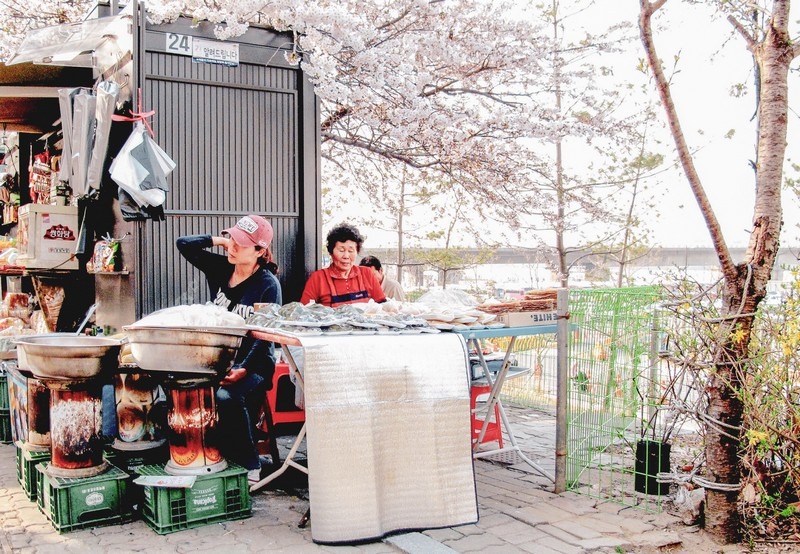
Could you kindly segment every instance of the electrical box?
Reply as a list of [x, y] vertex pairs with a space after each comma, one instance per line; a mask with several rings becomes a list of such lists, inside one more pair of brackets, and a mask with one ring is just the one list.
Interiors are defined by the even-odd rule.
[[46, 269], [78, 270], [78, 260], [74, 255], [77, 245], [79, 233], [77, 207], [36, 204], [25, 204], [19, 208], [17, 246], [19, 254], [16, 262], [25, 268]]

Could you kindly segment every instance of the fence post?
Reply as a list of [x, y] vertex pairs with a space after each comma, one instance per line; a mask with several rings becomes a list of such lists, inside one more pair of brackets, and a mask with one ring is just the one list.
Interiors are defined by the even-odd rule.
[[562, 288], [557, 291], [557, 312], [556, 359], [557, 381], [556, 416], [555, 472], [555, 481], [554, 492], [558, 494], [566, 490], [567, 433], [567, 423], [568, 369], [568, 342], [570, 334], [569, 315], [569, 288]]

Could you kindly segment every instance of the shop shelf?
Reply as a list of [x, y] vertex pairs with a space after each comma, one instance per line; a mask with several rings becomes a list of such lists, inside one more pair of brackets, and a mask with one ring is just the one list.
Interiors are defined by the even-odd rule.
[[47, 462], [37, 464], [39, 494], [37, 503], [39, 508], [48, 518], [55, 529], [61, 533], [78, 529], [123, 523], [132, 520], [133, 513], [128, 494], [130, 476], [126, 473], [113, 465], [109, 470], [98, 476], [83, 478], [63, 478], [50, 476], [45, 473]]
[[38, 475], [36, 469], [37, 464], [50, 461], [50, 451], [32, 451], [26, 448], [24, 444], [17, 442], [17, 454], [18, 460], [17, 477], [28, 499], [32, 501], [37, 501], [38, 493]]
[[12, 443], [12, 436], [11, 425], [10, 410], [6, 409], [0, 409], [0, 443], [8, 444]]
[[[145, 522], [160, 535], [197, 527], [216, 522], [247, 518], [251, 515], [251, 501], [246, 469], [232, 464], [225, 470], [211, 475], [198, 477], [192, 488], [173, 488], [144, 486], [141, 514]], [[164, 465], [141, 466], [139, 473], [144, 476], [152, 476], [165, 475]]]

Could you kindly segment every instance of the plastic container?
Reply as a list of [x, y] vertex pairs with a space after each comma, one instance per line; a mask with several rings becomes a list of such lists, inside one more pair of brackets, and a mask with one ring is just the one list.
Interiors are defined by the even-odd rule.
[[134, 478], [138, 475], [139, 470], [142, 466], [149, 465], [164, 464], [169, 458], [169, 450], [168, 446], [165, 442], [163, 445], [145, 450], [123, 450], [115, 448], [110, 445], [105, 447], [104, 452], [104, 458], [113, 465], [129, 474]]
[[24, 444], [17, 442], [17, 459], [18, 463], [17, 474], [18, 480], [29, 500], [33, 501], [37, 501], [38, 497], [38, 474], [35, 467], [40, 463], [50, 461], [50, 451], [39, 451], [29, 450]]
[[4, 370], [0, 369], [0, 410], [9, 410], [10, 406], [9, 400], [8, 385], [8, 380], [7, 375]]
[[36, 466], [38, 477], [38, 504], [40, 511], [46, 515], [55, 529], [61, 533], [78, 529], [123, 523], [131, 520], [133, 516], [132, 506], [129, 500], [129, 475], [118, 468], [112, 466], [108, 471], [95, 477], [75, 478], [52, 477], [46, 474], [47, 463], [41, 463]]
[[13, 442], [11, 423], [10, 410], [6, 409], [0, 409], [0, 443], [9, 444]]
[[[251, 516], [251, 501], [247, 477], [247, 470], [231, 463], [226, 470], [207, 476], [198, 477], [192, 488], [173, 488], [144, 486], [141, 513], [143, 519], [156, 533], [163, 534], [198, 527], [211, 523], [245, 518]], [[139, 467], [140, 475], [157, 476], [166, 474], [163, 464]]]

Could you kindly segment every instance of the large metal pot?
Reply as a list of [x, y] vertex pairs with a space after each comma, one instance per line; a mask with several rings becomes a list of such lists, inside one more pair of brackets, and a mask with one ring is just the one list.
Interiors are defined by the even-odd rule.
[[42, 379], [54, 379], [71, 380], [92, 378], [104, 371], [113, 372], [117, 366], [119, 351], [123, 341], [106, 337], [80, 336], [69, 333], [52, 333], [48, 334], [25, 336], [17, 340], [18, 357], [20, 368], [30, 370], [35, 377]]
[[131, 353], [140, 368], [145, 370], [208, 375], [224, 375], [232, 366], [243, 336], [247, 334], [247, 329], [220, 327], [187, 327], [141, 326], [132, 325], [124, 327], [131, 349]]

